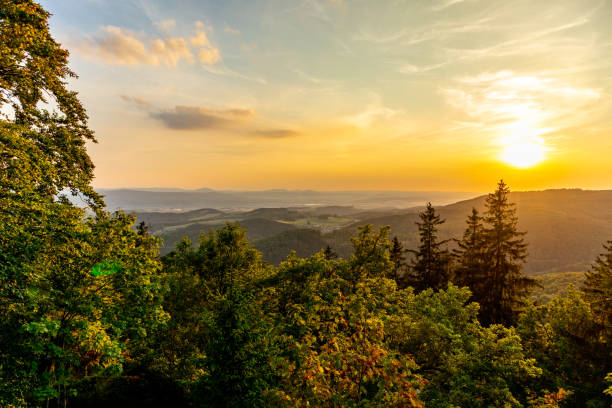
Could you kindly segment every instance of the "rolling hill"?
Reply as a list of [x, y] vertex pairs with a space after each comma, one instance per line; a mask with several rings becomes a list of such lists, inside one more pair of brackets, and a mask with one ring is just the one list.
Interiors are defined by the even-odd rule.
[[[612, 191], [591, 191], [568, 189], [510, 193], [510, 199], [517, 204], [520, 231], [527, 231], [526, 240], [529, 245], [529, 256], [525, 271], [533, 275], [547, 273], [585, 270], [601, 251], [602, 245], [606, 240], [612, 239]], [[328, 241], [340, 254], [345, 256], [350, 253], [350, 246], [347, 239], [355, 234], [357, 226], [365, 223], [377, 226], [390, 225], [392, 234], [397, 235], [407, 248], [416, 247], [418, 240], [416, 222], [419, 215], [413, 211], [402, 214], [367, 218], [334, 232], [327, 237]], [[473, 199], [439, 207], [438, 210], [445, 222], [440, 231], [442, 239], [459, 238], [464, 230], [466, 217], [473, 207], [483, 212], [486, 196], [481, 196]]]
[[[375, 226], [391, 225], [391, 236], [398, 236], [406, 248], [414, 248], [418, 243], [416, 223], [419, 208], [403, 209], [369, 209], [333, 205], [329, 206], [270, 208], [263, 208], [245, 211], [223, 211], [216, 209], [203, 209], [185, 212], [158, 212], [136, 213], [139, 219], [151, 224], [152, 232], [164, 239], [163, 255], [171, 250], [175, 242], [188, 235], [195, 242], [201, 232], [217, 228], [229, 221], [239, 221], [247, 230], [247, 236], [254, 246], [262, 251], [265, 259], [272, 263], [280, 263], [293, 249], [301, 256], [308, 256], [329, 245], [343, 257], [351, 254], [350, 237], [355, 236], [358, 225], [371, 224]], [[520, 230], [527, 232], [526, 239], [529, 245], [529, 256], [525, 271], [531, 275], [584, 271], [600, 252], [604, 242], [612, 237], [612, 191], [593, 191], [573, 189], [512, 192], [510, 199], [517, 204]], [[436, 208], [446, 221], [440, 232], [443, 239], [460, 237], [464, 229], [466, 217], [473, 207], [484, 211], [485, 195]]]

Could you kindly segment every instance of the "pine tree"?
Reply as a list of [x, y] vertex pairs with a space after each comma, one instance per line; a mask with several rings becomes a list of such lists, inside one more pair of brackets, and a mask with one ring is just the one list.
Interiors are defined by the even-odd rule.
[[150, 230], [150, 226], [144, 221], [142, 221], [136, 225], [136, 230], [138, 234], [138, 235], [145, 236], [150, 235], [149, 230]]
[[338, 258], [338, 254], [332, 249], [330, 245], [327, 245], [324, 251], [324, 256], [326, 260], [333, 260]]
[[488, 196], [486, 202], [485, 225], [483, 239], [483, 259], [486, 264], [482, 292], [474, 299], [481, 304], [481, 318], [484, 324], [499, 323], [509, 325], [514, 323], [519, 313], [525, 305], [525, 301], [529, 295], [532, 288], [537, 285], [536, 281], [523, 275], [522, 268], [527, 256], [527, 245], [524, 241], [525, 232], [519, 232], [515, 204], [509, 202], [508, 197], [510, 191], [507, 185], [501, 180], [496, 191]]
[[474, 297], [479, 297], [479, 293], [482, 288], [478, 285], [483, 279], [484, 267], [483, 246], [484, 228], [481, 217], [477, 209], [473, 208], [466, 221], [467, 226], [464, 232], [462, 239], [457, 241], [458, 248], [453, 251], [453, 256], [456, 261], [456, 267], [453, 280], [455, 284], [462, 286], [466, 286], [470, 288]]
[[426, 209], [419, 214], [420, 222], [416, 222], [419, 231], [420, 239], [420, 245], [418, 249], [410, 251], [414, 254], [410, 271], [407, 281], [408, 285], [412, 286], [418, 291], [430, 288], [437, 290], [445, 288], [450, 278], [450, 255], [447, 249], [442, 248], [449, 240], [438, 241], [438, 229], [444, 222], [436, 212], [431, 203], [428, 203]]
[[607, 245], [603, 245], [606, 252], [598, 256], [591, 268], [587, 274], [583, 289], [586, 298], [590, 304], [592, 309], [598, 317], [605, 331], [606, 330], [612, 330], [612, 241], [608, 241]]
[[405, 273], [405, 268], [406, 266], [404, 253], [404, 249], [402, 245], [397, 236], [395, 236], [392, 241], [392, 245], [390, 251], [390, 259], [393, 264], [393, 269], [390, 278], [395, 280], [399, 284]]

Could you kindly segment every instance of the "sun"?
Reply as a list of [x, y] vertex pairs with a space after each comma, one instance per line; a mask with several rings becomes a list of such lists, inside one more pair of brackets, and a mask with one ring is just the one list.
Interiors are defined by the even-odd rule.
[[500, 157], [502, 161], [514, 167], [522, 169], [529, 168], [534, 166], [545, 160], [547, 149], [542, 142], [524, 139], [519, 139], [511, 142], [504, 147], [501, 153]]

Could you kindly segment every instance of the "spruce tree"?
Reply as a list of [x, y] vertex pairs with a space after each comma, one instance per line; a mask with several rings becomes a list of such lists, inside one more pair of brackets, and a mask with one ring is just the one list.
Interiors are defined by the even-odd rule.
[[141, 222], [137, 224], [136, 229], [137, 233], [140, 235], [145, 236], [150, 235], [150, 227], [145, 221], [141, 221]]
[[524, 240], [525, 232], [518, 232], [518, 221], [515, 204], [509, 202], [508, 196], [510, 191], [507, 185], [501, 180], [496, 191], [488, 196], [486, 202], [486, 212], [484, 216], [485, 226], [483, 233], [483, 260], [486, 264], [482, 290], [475, 299], [481, 306], [481, 319], [484, 324], [490, 324], [499, 323], [509, 325], [514, 323], [533, 287], [537, 285], [536, 281], [523, 275], [522, 268], [527, 256], [527, 245]]
[[332, 249], [330, 245], [327, 245], [324, 251], [324, 256], [326, 260], [333, 260], [338, 258], [338, 254]]
[[607, 245], [603, 245], [606, 252], [598, 256], [591, 268], [587, 274], [583, 289], [586, 298], [599, 320], [603, 328], [611, 335], [612, 325], [612, 241], [608, 241]]
[[470, 288], [474, 297], [479, 297], [482, 288], [479, 284], [484, 279], [484, 267], [483, 246], [484, 228], [481, 217], [477, 209], [473, 208], [466, 221], [467, 226], [465, 231], [461, 240], [457, 240], [457, 248], [453, 250], [453, 256], [456, 262], [456, 266], [453, 279], [454, 283], [460, 286], [466, 286]]
[[419, 214], [420, 222], [416, 222], [418, 228], [420, 239], [420, 244], [417, 250], [412, 250], [413, 258], [409, 274], [407, 278], [407, 284], [419, 291], [429, 288], [436, 290], [445, 288], [450, 278], [450, 255], [448, 250], [444, 246], [449, 240], [438, 240], [438, 229], [444, 222], [436, 212], [431, 203], [428, 203], [426, 209]]

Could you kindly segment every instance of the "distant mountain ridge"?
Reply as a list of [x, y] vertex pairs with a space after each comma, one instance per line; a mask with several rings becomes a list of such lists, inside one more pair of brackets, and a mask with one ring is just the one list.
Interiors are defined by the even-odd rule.
[[[349, 206], [332, 205], [332, 206], [260, 208], [253, 210], [221, 210], [212, 208], [183, 212], [145, 212], [136, 213], [139, 218], [151, 224], [153, 233], [163, 238], [165, 243], [161, 253], [166, 253], [172, 249], [175, 242], [186, 236], [197, 242], [199, 234], [219, 227], [227, 222], [238, 221], [247, 229], [247, 236], [256, 247], [261, 250], [266, 260], [272, 263], [279, 263], [294, 249], [301, 256], [307, 256], [329, 245], [343, 257], [351, 254], [350, 238], [356, 234], [358, 226], [366, 224], [377, 226], [391, 225], [391, 236], [398, 236], [406, 248], [414, 248], [418, 243], [416, 224], [419, 207], [404, 209], [366, 209]], [[529, 244], [529, 255], [525, 271], [533, 275], [552, 273], [585, 271], [600, 252], [604, 242], [612, 238], [612, 190], [600, 190], [560, 189], [511, 193], [510, 200], [517, 204], [520, 230], [527, 232], [526, 240]], [[440, 231], [442, 238], [460, 238], [465, 227], [465, 219], [473, 207], [483, 211], [486, 195], [476, 197], [436, 207], [445, 222]]]
[[108, 208], [112, 210], [122, 209], [128, 211], [153, 212], [151, 211], [174, 212], [194, 210], [202, 208], [212, 208], [228, 210], [253, 210], [258, 208], [303, 207], [330, 206], [353, 206], [365, 209], [380, 208], [407, 208], [424, 204], [428, 201], [438, 204], [447, 204], [472, 197], [474, 193], [462, 192], [377, 191], [325, 191], [303, 190], [227, 191], [220, 191], [207, 189], [170, 191], [165, 189], [116, 189], [112, 190], [100, 189], [99, 193], [103, 195]]
[[[526, 271], [531, 274], [585, 270], [601, 251], [602, 245], [606, 240], [612, 239], [612, 190], [601, 190], [560, 189], [552, 190], [521, 192], [510, 193], [510, 200], [516, 203], [520, 230], [528, 232], [525, 238], [529, 245], [529, 253]], [[418, 216], [415, 212], [364, 219], [334, 232], [329, 238], [329, 242], [337, 247], [339, 252], [345, 255], [351, 251], [346, 239], [355, 233], [358, 225], [365, 223], [377, 226], [390, 225], [392, 234], [398, 236], [408, 248], [415, 247], [419, 243], [415, 224]], [[460, 238], [465, 227], [465, 219], [473, 207], [483, 212], [487, 195], [477, 197], [437, 208], [442, 218], [446, 220], [440, 231], [442, 239]]]

